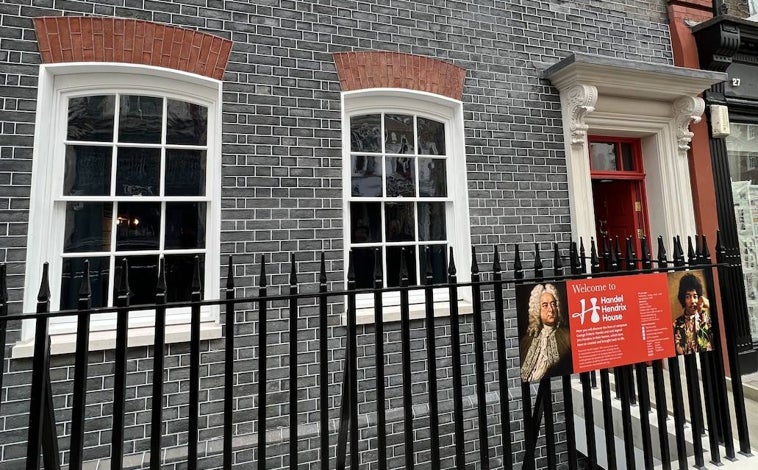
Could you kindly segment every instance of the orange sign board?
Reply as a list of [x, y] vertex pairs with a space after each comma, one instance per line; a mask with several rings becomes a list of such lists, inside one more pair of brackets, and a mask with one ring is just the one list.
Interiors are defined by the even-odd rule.
[[573, 372], [577, 373], [667, 358], [675, 355], [667, 273], [648, 274], [566, 281], [567, 308], [572, 350]]

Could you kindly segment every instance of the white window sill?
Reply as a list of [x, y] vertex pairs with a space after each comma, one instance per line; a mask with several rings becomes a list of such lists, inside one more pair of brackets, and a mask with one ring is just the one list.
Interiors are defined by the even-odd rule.
[[[375, 323], [375, 315], [373, 307], [365, 307], [356, 309], [356, 325], [367, 325]], [[399, 305], [383, 306], [383, 323], [398, 322], [401, 320], [401, 310]], [[409, 307], [409, 320], [425, 319], [426, 315], [425, 304], [411, 304]], [[434, 318], [450, 316], [449, 301], [433, 302], [434, 314]], [[464, 300], [458, 300], [458, 314], [465, 315], [473, 313], [473, 307], [470, 301]], [[341, 314], [341, 326], [347, 326], [347, 313]]]
[[[89, 337], [89, 351], [113, 350], [116, 345], [116, 329], [97, 331], [91, 331]], [[65, 354], [73, 354], [76, 350], [76, 332], [50, 335], [52, 355]], [[150, 346], [154, 344], [154, 327], [150, 326], [143, 327], [131, 327], [128, 331], [128, 347]], [[190, 324], [186, 323], [167, 324], [165, 334], [165, 344], [190, 342]], [[203, 321], [200, 325], [200, 340], [218, 339], [222, 337], [222, 326], [216, 321]], [[17, 342], [12, 349], [12, 358], [28, 358], [34, 356], [34, 339]]]

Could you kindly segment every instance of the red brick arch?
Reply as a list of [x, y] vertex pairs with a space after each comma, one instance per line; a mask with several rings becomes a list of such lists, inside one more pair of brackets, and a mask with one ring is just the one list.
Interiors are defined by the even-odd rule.
[[466, 70], [460, 67], [440, 60], [422, 56], [394, 52], [367, 51], [363, 52], [334, 53], [334, 59], [342, 90], [349, 91], [370, 88], [403, 88], [433, 93], [460, 100], [462, 96]]
[[87, 62], [117, 62], [157, 66], [194, 73], [216, 79], [222, 79], [232, 47], [232, 41], [217, 36], [192, 30], [146, 21], [120, 18], [67, 16], [63, 17], [38, 17], [33, 20], [43, 63]]

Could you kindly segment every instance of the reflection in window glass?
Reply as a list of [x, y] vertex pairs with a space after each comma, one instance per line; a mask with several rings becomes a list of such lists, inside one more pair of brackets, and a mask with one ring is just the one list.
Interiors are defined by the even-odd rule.
[[632, 144], [628, 142], [621, 142], [620, 145], [622, 157], [622, 171], [634, 171], [638, 169], [636, 167], [635, 169], [633, 150]]
[[353, 196], [364, 197], [382, 197], [382, 157], [361, 155], [356, 155], [351, 158], [351, 191]]
[[196, 249], [205, 247], [205, 236], [206, 204], [195, 202], [166, 202], [166, 209], [165, 234], [165, 249]]
[[[60, 309], [76, 309], [78, 306], [78, 300], [79, 294], [84, 277], [84, 270], [85, 258], [67, 258], [63, 260], [61, 279], [60, 304]], [[89, 262], [90, 276], [91, 306], [95, 308], [107, 306], [108, 298], [108, 290], [110, 271], [110, 261], [108, 257], [88, 257]]]
[[160, 149], [154, 148], [126, 148], [122, 147], [118, 149], [116, 177], [116, 194], [130, 196], [156, 196], [160, 194]]
[[111, 147], [68, 145], [66, 149], [64, 176], [64, 184], [63, 195], [92, 196], [106, 196], [110, 194], [112, 151]]
[[385, 138], [385, 153], [404, 154], [412, 153], [414, 144], [414, 134], [413, 117], [408, 115], [389, 114], [385, 116], [385, 128], [384, 132]]
[[179, 255], [166, 255], [165, 261], [167, 292], [167, 301], [172, 302], [187, 301], [191, 300], [193, 275], [195, 275], [195, 258], [198, 258], [199, 264], [200, 286], [204, 285], [204, 259], [203, 255], [187, 254]]
[[352, 202], [350, 206], [351, 210], [351, 243], [356, 244], [364, 243], [381, 242], [381, 203], [375, 202]]
[[[425, 275], [426, 255], [420, 254], [420, 247], [429, 248], [435, 263], [444, 262], [448, 244], [446, 211], [449, 205], [447, 181], [446, 128], [444, 123], [417, 115], [402, 113], [386, 113], [350, 116], [350, 149], [350, 247], [355, 264], [356, 280], [359, 287], [373, 287], [374, 260], [380, 265], [385, 286], [399, 286], [400, 253], [404, 249], [408, 258], [405, 265], [409, 272], [409, 282], [416, 285]], [[445, 275], [445, 267], [433, 266], [435, 279]]]
[[113, 94], [103, 96], [89, 96], [72, 98], [69, 100], [68, 113], [67, 139], [77, 141], [109, 142], [113, 141], [113, 131], [115, 98]]
[[115, 269], [115, 275], [113, 291], [113, 299], [117, 298], [119, 286], [121, 285], [123, 273], [122, 260], [126, 259], [128, 267], [128, 278], [130, 290], [130, 305], [137, 305], [155, 303], [156, 288], [158, 276], [158, 256], [150, 255], [134, 256], [120, 257]]
[[350, 126], [351, 132], [351, 150], [361, 152], [381, 152], [380, 142], [381, 128], [381, 115], [375, 114], [373, 115], [357, 116], [352, 118]]
[[596, 171], [613, 171], [617, 170], [617, 160], [615, 147], [614, 143], [590, 142], [590, 149], [592, 169]]
[[444, 124], [440, 122], [429, 119], [419, 117], [418, 120], [419, 137], [418, 135], [419, 145], [418, 153], [421, 155], [444, 155], [446, 151], [445, 148], [445, 139]]
[[[172, 270], [169, 274], [169, 298], [187, 300], [192, 270], [186, 267], [196, 255], [205, 260], [208, 204], [205, 200], [207, 172], [208, 109], [200, 105], [158, 96], [114, 95], [71, 98], [68, 102], [67, 142], [63, 175], [63, 191], [65, 210], [63, 259], [62, 306], [76, 301], [75, 291], [81, 282], [81, 253], [96, 253], [102, 305], [114, 302], [113, 295], [118, 285], [115, 267], [128, 252], [139, 251], [141, 256], [126, 256], [130, 263], [130, 286], [133, 293], [132, 303], [153, 302], [158, 258], [164, 256]], [[182, 196], [181, 201], [167, 199]]]
[[422, 197], [443, 197], [447, 196], [447, 187], [446, 160], [440, 159], [419, 158], [419, 195]]
[[121, 251], [151, 250], [159, 248], [160, 218], [161, 204], [156, 202], [119, 202], [118, 207], [118, 217], [116, 223], [116, 250]]
[[100, 202], [67, 202], [66, 207], [64, 253], [89, 252], [106, 252], [110, 250], [112, 223], [112, 203]]
[[202, 150], [176, 149], [166, 149], [165, 195], [170, 196], [201, 196], [205, 194], [206, 165], [206, 151]]
[[120, 102], [119, 137], [119, 142], [140, 143], [160, 143], [162, 134], [161, 130], [162, 126], [163, 99], [158, 97], [144, 96], [122, 96]]
[[758, 341], [758, 125], [752, 124], [730, 122], [730, 134], [726, 139], [729, 167], [740, 251], [748, 309], [751, 334], [753, 341]]
[[207, 108], [197, 104], [168, 99], [167, 102], [167, 119], [166, 144], [205, 145], [207, 136]]

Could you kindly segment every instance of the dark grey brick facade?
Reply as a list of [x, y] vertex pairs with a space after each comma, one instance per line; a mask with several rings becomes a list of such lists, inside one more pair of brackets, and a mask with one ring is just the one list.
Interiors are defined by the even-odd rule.
[[[508, 261], [515, 243], [539, 243], [547, 251], [553, 243], [570, 241], [570, 219], [560, 104], [557, 91], [538, 76], [543, 69], [575, 51], [664, 64], [673, 62], [664, 1], [444, 1], [255, 0], [251, 1], [191, 0], [181, 1], [113, 0], [102, 2], [67, 0], [13, 0], [0, 3], [0, 262], [8, 263], [11, 312], [19, 313], [23, 287], [39, 57], [31, 18], [44, 15], [100, 15], [136, 18], [194, 28], [231, 39], [235, 43], [223, 82], [223, 145], [221, 254], [236, 256], [239, 296], [256, 294], [259, 256], [266, 254], [271, 286], [287, 284], [289, 252], [296, 252], [305, 288], [315, 288], [320, 252], [325, 251], [331, 286], [338, 289], [343, 283], [340, 88], [332, 58], [334, 52], [364, 50], [408, 52], [448, 61], [467, 69], [463, 99], [471, 240], [486, 262], [491, 261], [492, 244], [506, 249]], [[31, 361], [17, 358], [2, 365], [6, 374], [0, 402], [0, 468], [19, 468], [24, 460]], [[238, 313], [237, 410], [238, 464], [254, 459], [253, 425], [257, 390], [256, 313]], [[303, 308], [300, 339], [302, 436], [300, 462], [308, 468], [318, 468], [316, 307]], [[282, 435], [281, 444], [268, 449], [270, 469], [287, 465], [287, 316], [283, 314], [269, 325], [269, 433]], [[85, 457], [95, 459], [109, 456], [113, 351], [91, 353]], [[152, 348], [131, 348], [129, 356], [126, 452], [139, 454], [148, 448]], [[201, 462], [203, 468], [221, 465], [216, 438], [221, 436], [223, 341], [204, 342], [200, 435], [212, 455]], [[181, 454], [186, 438], [188, 345], [175, 344], [168, 347], [164, 414], [167, 452]], [[387, 325], [388, 401], [394, 432], [388, 454], [394, 467], [403, 467], [399, 325]], [[518, 347], [513, 300], [509, 298], [509, 350], [516, 449], [523, 453], [523, 431], [519, 420]], [[73, 357], [59, 356], [54, 358], [53, 385], [63, 424], [70, 410]], [[487, 349], [491, 436], [497, 434], [497, 392], [494, 344], [494, 320], [490, 317]], [[331, 370], [340, 381], [345, 331], [340, 325], [341, 305], [335, 304], [330, 315]], [[420, 426], [427, 426], [424, 416], [424, 326], [417, 322], [412, 346], [419, 356], [417, 382]], [[373, 368], [367, 367], [359, 379], [361, 413], [373, 410]], [[462, 323], [464, 374], [473, 374], [470, 318]], [[358, 339], [359, 355], [373, 355], [373, 328], [365, 327]], [[448, 327], [441, 319], [437, 356], [449, 356]], [[451, 442], [450, 404], [442, 401], [444, 442]], [[440, 361], [440, 390], [450, 389], [449, 357]], [[336, 419], [340, 392], [338, 385], [331, 390], [333, 415]], [[9, 344], [19, 339], [19, 323], [10, 323]], [[62, 448], [67, 447], [68, 424], [58, 425]], [[427, 449], [428, 432], [418, 429], [419, 448]], [[375, 449], [363, 440], [364, 459], [372, 459]], [[475, 459], [476, 439], [472, 434], [466, 450]], [[451, 449], [442, 451], [448, 467], [453, 461]], [[493, 442], [493, 456], [503, 454], [498, 442]], [[473, 420], [476, 415], [472, 405], [467, 414]], [[466, 388], [473, 400], [473, 385]], [[365, 438], [376, 432], [366, 428]]]

